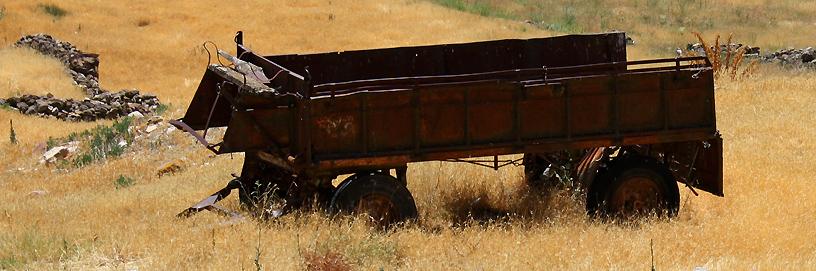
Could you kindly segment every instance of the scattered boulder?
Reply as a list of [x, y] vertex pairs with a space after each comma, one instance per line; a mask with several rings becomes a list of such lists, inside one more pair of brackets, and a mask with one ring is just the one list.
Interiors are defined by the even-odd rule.
[[152, 125], [148, 125], [145, 129], [146, 134], [147, 133], [151, 133], [157, 129], [158, 127], [158, 125], [154, 124], [150, 124]]
[[[760, 48], [748, 45], [744, 45], [740, 43], [732, 43], [730, 44], [724, 44], [720, 45], [719, 52], [722, 54], [727, 54], [729, 51], [733, 54], [744, 48], [744, 56], [751, 57], [758, 57], [760, 54]], [[706, 56], [706, 52], [704, 46], [700, 43], [696, 43], [692, 44], [686, 44], [686, 51], [691, 52], [699, 56]], [[714, 49], [712, 45], [712, 49]]]
[[31, 197], [38, 197], [47, 195], [49, 193], [45, 190], [33, 190], [35, 191], [31, 191], [28, 195]]
[[71, 154], [75, 153], [78, 149], [78, 142], [70, 142], [63, 145], [54, 147], [46, 151], [43, 155], [39, 163], [52, 164], [57, 161], [66, 160]]
[[[750, 58], [758, 59], [761, 63], [767, 63], [778, 64], [786, 67], [795, 68], [811, 68], [816, 69], [816, 49], [809, 47], [801, 49], [789, 48], [776, 51], [765, 55], [761, 55], [760, 48], [739, 44], [730, 44], [726, 45], [720, 45], [720, 53], [725, 54], [730, 51], [734, 54], [744, 47], [744, 56]], [[693, 44], [687, 44], [686, 50], [686, 54], [704, 56], [706, 55], [704, 47], [698, 42]]]
[[23, 95], [6, 99], [7, 104], [13, 108], [24, 114], [54, 117], [58, 119], [70, 121], [93, 121], [99, 119], [114, 119], [132, 114], [135, 116], [148, 114], [156, 109], [159, 105], [159, 100], [155, 96], [138, 94], [134, 95], [128, 95], [126, 90], [118, 92], [106, 92], [81, 100], [76, 100], [70, 99], [64, 100], [47, 96], [27, 95]]
[[138, 111], [135, 111], [130, 113], [126, 116], [136, 119], [139, 119], [144, 117], [144, 114], [143, 114]]
[[791, 48], [779, 50], [775, 52], [762, 57], [761, 61], [765, 63], [775, 63], [783, 66], [795, 68], [816, 68], [816, 50], [812, 47], [806, 47], [808, 48], [798, 49]]

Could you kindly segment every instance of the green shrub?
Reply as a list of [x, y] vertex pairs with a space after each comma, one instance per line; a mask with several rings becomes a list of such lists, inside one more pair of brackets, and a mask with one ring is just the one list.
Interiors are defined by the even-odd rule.
[[55, 19], [59, 19], [69, 14], [70, 13], [66, 10], [54, 4], [39, 4], [38, 6], [41, 11], [55, 18]]
[[128, 187], [136, 183], [132, 178], [122, 175], [119, 175], [119, 177], [114, 181], [114, 185], [116, 189], [119, 189]]
[[[78, 132], [72, 132], [68, 136], [61, 138], [49, 138], [46, 145], [49, 149], [68, 142], [79, 141], [81, 146], [80, 151], [70, 163], [65, 163], [64, 166], [82, 167], [90, 164], [96, 161], [106, 160], [105, 159], [122, 155], [125, 151], [133, 142], [134, 135], [128, 130], [133, 124], [133, 119], [130, 117], [125, 117], [115, 121], [109, 126], [99, 125], [91, 129]], [[120, 146], [120, 142], [126, 143]]]
[[172, 105], [161, 103], [160, 103], [155, 110], [155, 114], [160, 115], [164, 114], [169, 108]]

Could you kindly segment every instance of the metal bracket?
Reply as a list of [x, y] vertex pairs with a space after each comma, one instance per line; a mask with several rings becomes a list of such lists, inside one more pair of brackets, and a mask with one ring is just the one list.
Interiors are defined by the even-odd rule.
[[232, 180], [223, 188], [215, 193], [183, 211], [176, 215], [179, 218], [187, 218], [203, 210], [207, 210], [226, 216], [234, 218], [239, 218], [242, 216], [237, 212], [215, 205], [214, 204], [231, 194], [231, 190], [239, 188], [241, 184], [238, 178]]
[[523, 158], [515, 159], [509, 159], [499, 160], [498, 156], [494, 156], [492, 160], [456, 159], [448, 159], [443, 161], [450, 162], [458, 162], [471, 164], [489, 168], [496, 170], [503, 167], [511, 165], [517, 166], [521, 166]]
[[211, 144], [207, 141], [205, 137], [195, 131], [195, 130], [185, 123], [180, 119], [176, 120], [171, 120], [167, 122], [172, 125], [194, 136], [197, 140], [199, 142], [203, 145], [208, 149], [217, 154], [218, 150], [215, 148], [220, 146], [222, 143], [215, 144]]

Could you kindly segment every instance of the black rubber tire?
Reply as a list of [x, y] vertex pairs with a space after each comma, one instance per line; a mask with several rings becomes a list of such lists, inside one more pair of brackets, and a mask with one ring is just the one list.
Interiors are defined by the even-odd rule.
[[388, 213], [390, 217], [384, 218], [372, 217], [373, 222], [379, 226], [384, 227], [388, 227], [393, 225], [418, 219], [418, 214], [415, 202], [409, 190], [395, 178], [389, 175], [378, 173], [366, 173], [364, 174], [356, 174], [348, 178], [341, 183], [336, 190], [332, 198], [329, 211], [333, 214], [357, 214], [360, 200], [374, 196], [389, 201]]
[[[671, 173], [665, 166], [654, 159], [648, 157], [632, 156], [614, 160], [605, 167], [601, 167], [593, 182], [588, 189], [586, 205], [588, 214], [601, 217], [636, 218], [653, 213], [659, 216], [666, 215], [670, 217], [676, 216], [679, 210], [679, 203], [680, 199], [678, 186]], [[612, 199], [625, 182], [635, 178], [651, 181], [658, 192], [658, 207], [647, 214], [645, 213], [639, 214], [635, 217], [627, 216], [612, 206]]]

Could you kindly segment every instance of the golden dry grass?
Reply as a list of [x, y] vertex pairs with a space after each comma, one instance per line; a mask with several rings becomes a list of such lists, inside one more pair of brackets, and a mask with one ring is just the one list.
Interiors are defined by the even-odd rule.
[[[725, 139], [725, 199], [706, 195], [691, 198], [684, 190], [680, 216], [670, 221], [648, 221], [634, 225], [603, 224], [585, 219], [582, 204], [563, 192], [550, 195], [530, 195], [521, 183], [521, 169], [509, 168], [496, 172], [465, 165], [432, 162], [409, 165], [409, 189], [414, 193], [423, 221], [386, 234], [366, 228], [361, 222], [328, 219], [320, 214], [294, 214], [271, 223], [235, 222], [206, 213], [188, 220], [176, 220], [174, 214], [224, 185], [230, 173], [240, 171], [241, 155], [212, 157], [190, 138], [177, 133], [162, 146], [141, 148], [116, 159], [65, 172], [37, 164], [45, 139], [92, 127], [93, 123], [66, 123], [0, 111], [0, 268], [31, 269], [138, 269], [157, 270], [213, 269], [255, 269], [255, 255], [265, 270], [305, 269], [308, 260], [337, 254], [354, 269], [455, 270], [491, 269], [644, 270], [650, 267], [649, 241], [654, 240], [654, 257], [658, 270], [689, 270], [698, 265], [720, 270], [745, 269], [775, 270], [808, 269], [816, 265], [816, 191], [812, 187], [816, 130], [808, 124], [816, 113], [816, 78], [812, 73], [788, 74], [770, 68], [760, 71], [753, 80], [717, 82], [718, 123]], [[177, 106], [170, 115], [178, 116], [189, 100], [207, 59], [196, 46], [210, 39], [226, 47], [235, 29], [246, 30], [248, 44], [260, 52], [285, 53], [548, 35], [509, 21], [487, 19], [414, 1], [283, 1], [249, 2], [216, 7], [216, 1], [162, 3], [150, 1], [136, 3], [65, 1], [57, 3], [71, 13], [57, 21], [37, 10], [37, 2], [19, 1], [4, 2], [8, 15], [0, 21], [0, 36], [10, 44], [22, 33], [47, 32], [78, 45], [82, 50], [102, 53], [101, 76], [103, 86], [111, 88], [139, 87]], [[163, 163], [180, 158], [186, 169], [175, 175], [157, 178], [154, 171]], [[13, 118], [20, 144], [9, 145], [6, 131], [8, 119]], [[137, 184], [117, 190], [114, 181], [120, 174], [133, 178]], [[463, 208], [471, 205], [475, 221], [463, 220]], [[28, 195], [33, 190], [48, 190], [45, 196]], [[233, 195], [225, 203], [235, 208]], [[635, 48], [634, 55], [649, 54]]]
[[72, 80], [66, 74], [66, 69], [62, 63], [56, 59], [42, 55], [33, 50], [26, 48], [9, 48], [0, 50], [0, 85], [0, 97], [7, 97], [25, 94], [45, 95], [49, 93], [59, 97], [79, 99], [83, 98], [85, 94], [81, 89], [74, 85]]
[[730, 33], [736, 33], [735, 42], [757, 46], [769, 52], [780, 48], [812, 46], [814, 33], [816, 35], [816, 17], [812, 16], [816, 10], [816, 2], [810, 1], [788, 0], [771, 1], [759, 0], [713, 0], [590, 0], [586, 1], [564, 0], [429, 0], [443, 5], [456, 7], [476, 13], [535, 22], [539, 28], [550, 29], [559, 29], [566, 32], [595, 32], [613, 29], [625, 31], [636, 40], [638, 49], [660, 56], [673, 56], [674, 48], [683, 46], [688, 42], [697, 42], [689, 35], [693, 32], [703, 32], [706, 36], [716, 34], [726, 37]]
[[233, 36], [237, 30], [245, 31], [247, 44], [254, 50], [268, 54], [329, 51], [444, 42], [483, 40], [507, 37], [541, 35], [541, 32], [521, 35], [514, 30], [521, 24], [513, 22], [498, 23], [493, 20], [443, 9], [428, 3], [409, 1], [325, 1], [319, 0], [299, 1], [287, 0], [265, 1], [252, 1], [234, 4], [225, 4], [220, 1], [138, 1], [125, 4], [115, 1], [94, 2], [70, 0], [56, 3], [71, 13], [60, 19], [54, 19], [40, 10], [36, 1], [7, 1], [2, 4], [8, 12], [0, 24], [0, 37], [6, 44], [13, 43], [23, 34], [46, 32], [60, 39], [69, 41], [84, 51], [101, 54], [100, 75], [102, 87], [115, 89], [136, 87], [160, 95], [163, 100], [184, 107], [192, 97], [191, 93], [203, 73], [202, 67], [208, 60], [200, 45], [209, 39], [234, 52]]

